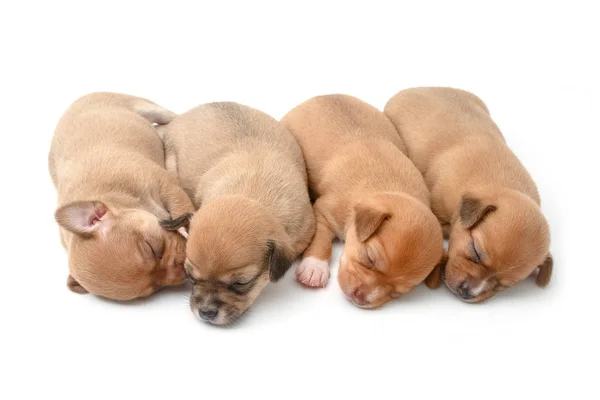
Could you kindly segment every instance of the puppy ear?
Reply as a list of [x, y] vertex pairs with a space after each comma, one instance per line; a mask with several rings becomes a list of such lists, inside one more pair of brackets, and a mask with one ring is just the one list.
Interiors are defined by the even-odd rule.
[[550, 253], [545, 260], [543, 264], [538, 267], [539, 269], [538, 274], [536, 280], [536, 285], [541, 288], [543, 288], [547, 286], [551, 279], [552, 272], [553, 268], [553, 259]]
[[356, 233], [359, 241], [364, 242], [373, 235], [385, 220], [390, 218], [391, 214], [381, 210], [361, 204], [355, 205], [355, 223]]
[[182, 228], [189, 230], [190, 221], [193, 215], [192, 213], [184, 214], [173, 220], [160, 220], [160, 226], [169, 231], [176, 231]]
[[102, 222], [101, 219], [108, 211], [107, 207], [104, 203], [97, 201], [76, 201], [65, 205], [56, 210], [55, 215], [55, 219], [60, 226], [74, 233], [84, 237], [91, 237], [96, 227]]
[[69, 274], [67, 281], [67, 287], [72, 291], [79, 294], [85, 294], [89, 292], [82, 286], [70, 275]]
[[283, 277], [294, 261], [294, 256], [285, 248], [273, 240], [269, 240], [267, 243], [267, 260], [269, 268], [269, 277], [271, 282], [276, 282]]
[[444, 253], [440, 262], [436, 265], [431, 273], [427, 277], [424, 282], [426, 286], [430, 289], [435, 289], [439, 287], [442, 281], [444, 269], [448, 259], [447, 254]]
[[463, 196], [459, 213], [460, 218], [464, 226], [468, 229], [472, 228], [484, 218], [484, 216], [491, 212], [495, 211], [497, 207], [493, 205], [485, 204], [484, 202], [469, 195]]

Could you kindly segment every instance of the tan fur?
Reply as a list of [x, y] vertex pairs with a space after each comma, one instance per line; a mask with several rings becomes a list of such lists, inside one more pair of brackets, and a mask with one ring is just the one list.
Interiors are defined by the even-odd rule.
[[[213, 103], [200, 106], [178, 117], [166, 128], [165, 141], [168, 168], [179, 176], [184, 188], [199, 209], [191, 220], [187, 250], [187, 271], [194, 284], [191, 300], [192, 311], [213, 324], [226, 324], [235, 320], [250, 306], [267, 283], [281, 278], [292, 262], [307, 246], [314, 233], [314, 219], [307, 189], [306, 170], [300, 149], [293, 137], [278, 121], [260, 111], [234, 103]], [[250, 281], [249, 285], [235, 285]]]
[[[335, 236], [346, 240], [345, 249], [340, 261], [339, 282], [346, 296], [358, 306], [369, 308], [376, 307], [410, 290], [425, 279], [442, 257], [443, 243], [441, 228], [429, 208], [429, 193], [420, 173], [404, 154], [405, 148], [393, 126], [381, 111], [353, 97], [344, 95], [330, 95], [312, 98], [289, 112], [282, 121], [298, 140], [306, 159], [310, 188], [317, 200], [314, 205], [317, 227], [314, 239], [304, 254], [303, 264], [310, 269], [315, 259], [328, 263], [331, 256], [331, 243]], [[320, 286], [325, 281], [308, 278], [304, 283], [313, 286]]]
[[67, 284], [70, 289], [78, 293], [88, 292], [116, 300], [126, 300], [149, 295], [160, 287], [179, 284], [183, 281], [184, 241], [179, 235], [163, 230], [159, 224], [159, 219], [175, 217], [193, 210], [193, 205], [174, 177], [164, 169], [164, 154], [161, 141], [152, 123], [167, 123], [174, 117], [173, 113], [145, 99], [113, 93], [94, 93], [81, 98], [71, 105], [59, 122], [54, 135], [49, 156], [49, 170], [58, 194], [58, 207], [55, 217], [60, 226], [61, 242], [68, 252], [70, 274]]
[[[432, 196], [432, 208], [449, 236], [449, 257], [445, 271], [446, 285], [465, 301], [474, 302], [481, 301], [527, 277], [540, 266], [539, 285], [543, 286], [550, 278], [551, 262], [547, 262], [550, 239], [548, 224], [541, 212], [539, 194], [531, 177], [509, 148], [484, 103], [474, 95], [465, 91], [448, 88], [415, 88], [401, 91], [388, 102], [384, 111], [394, 124], [407, 147], [408, 155], [423, 174]], [[473, 249], [473, 238], [480, 257], [478, 261]]]

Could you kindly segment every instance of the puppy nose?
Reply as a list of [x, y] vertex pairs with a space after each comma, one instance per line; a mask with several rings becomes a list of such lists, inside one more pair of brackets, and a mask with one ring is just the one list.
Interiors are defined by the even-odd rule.
[[467, 283], [466, 279], [457, 289], [457, 292], [460, 297], [465, 300], [469, 300], [473, 298], [473, 297], [470, 292]]
[[362, 305], [366, 303], [366, 299], [364, 293], [358, 289], [354, 292], [353, 296], [356, 303]]
[[215, 319], [218, 314], [218, 309], [199, 309], [199, 314], [202, 319], [207, 321]]

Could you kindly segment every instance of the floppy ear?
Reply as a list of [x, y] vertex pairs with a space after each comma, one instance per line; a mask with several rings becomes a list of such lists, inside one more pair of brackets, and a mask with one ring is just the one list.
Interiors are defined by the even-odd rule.
[[553, 259], [550, 253], [545, 260], [543, 264], [538, 267], [539, 269], [538, 274], [536, 280], [536, 285], [541, 288], [543, 288], [547, 286], [551, 279], [552, 272], [553, 268]]
[[364, 242], [373, 235], [385, 220], [390, 218], [392, 215], [384, 211], [360, 204], [355, 206], [355, 223], [356, 233], [359, 241]]
[[69, 274], [67, 281], [67, 287], [72, 291], [76, 293], [83, 294], [85, 294], [89, 292], [82, 286], [70, 275]]
[[173, 220], [160, 220], [160, 226], [169, 231], [176, 231], [180, 229], [180, 228], [184, 228], [188, 231], [191, 219], [193, 215], [192, 213], [184, 214]]
[[474, 198], [469, 195], [463, 196], [459, 213], [460, 218], [464, 226], [468, 229], [472, 228], [484, 218], [484, 216], [491, 212], [495, 211], [497, 207], [493, 205], [486, 204], [482, 201], [478, 199]]
[[427, 277], [424, 282], [426, 286], [430, 289], [435, 289], [439, 287], [442, 281], [444, 269], [448, 259], [446, 252], [445, 251], [439, 263], [435, 266], [433, 270]]
[[104, 203], [97, 201], [76, 201], [65, 205], [56, 210], [55, 215], [55, 219], [60, 226], [74, 233], [84, 237], [91, 237], [95, 228], [101, 223], [101, 218], [107, 213], [108, 209]]
[[276, 282], [283, 277], [294, 261], [294, 256], [282, 246], [273, 240], [269, 240], [267, 243], [267, 258], [269, 269], [269, 277], [271, 282]]

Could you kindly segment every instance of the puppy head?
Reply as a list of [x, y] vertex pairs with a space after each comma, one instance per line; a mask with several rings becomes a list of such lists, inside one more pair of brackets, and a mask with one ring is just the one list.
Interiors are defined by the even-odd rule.
[[78, 201], [63, 206], [56, 211], [55, 217], [60, 226], [74, 234], [68, 242], [69, 265], [70, 275], [66, 283], [72, 291], [79, 293], [90, 293], [116, 300], [129, 300], [150, 295], [161, 287], [179, 284], [184, 281], [183, 263], [185, 258], [185, 240], [176, 233], [168, 232], [160, 227], [158, 219], [153, 214], [140, 210], [115, 210], [98, 201]]
[[[190, 304], [193, 313], [202, 320], [217, 325], [227, 325], [238, 319], [252, 304], [269, 281], [274, 282], [280, 279], [290, 267], [294, 258], [281, 238], [285, 235], [272, 216], [258, 203], [239, 197], [226, 197], [202, 206], [189, 222], [189, 234], [186, 251], [185, 272], [193, 287]], [[175, 225], [170, 228], [175, 229], [179, 226]]]
[[449, 241], [448, 261], [445, 270], [445, 278], [447, 287], [462, 300], [471, 303], [484, 300], [526, 278], [538, 268], [537, 286], [543, 287], [549, 282], [552, 269], [552, 259], [549, 253], [550, 236], [548, 225], [538, 205], [524, 194], [511, 190], [486, 189], [463, 196], [459, 212], [454, 221]]
[[381, 193], [368, 197], [355, 206], [347, 232], [344, 252], [340, 260], [340, 267], [338, 275], [338, 281], [346, 297], [356, 305], [363, 308], [375, 308], [409, 291], [427, 277], [443, 256], [443, 239], [440, 224], [430, 210], [422, 203], [409, 195]]

